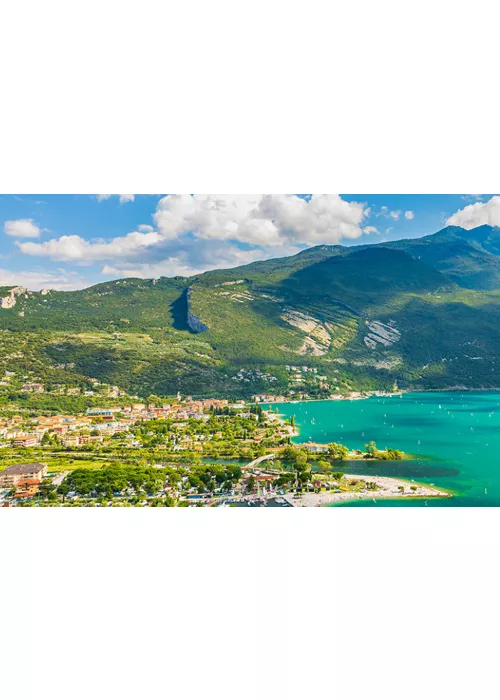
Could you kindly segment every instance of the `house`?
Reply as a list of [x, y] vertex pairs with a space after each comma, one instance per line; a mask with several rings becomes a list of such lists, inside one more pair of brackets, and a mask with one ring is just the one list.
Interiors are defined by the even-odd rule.
[[33, 479], [22, 479], [16, 486], [16, 490], [14, 496], [16, 498], [25, 498], [32, 497], [36, 495], [39, 489], [40, 481]]
[[44, 392], [44, 385], [40, 383], [25, 383], [22, 388], [23, 393], [24, 392], [33, 392], [40, 393]]
[[0, 472], [0, 487], [4, 488], [8, 488], [13, 486], [17, 486], [27, 481], [39, 484], [43, 478], [47, 473], [47, 465], [43, 463], [30, 463], [28, 464], [16, 464], [11, 466]]
[[97, 416], [108, 417], [112, 418], [114, 414], [120, 411], [120, 408], [116, 407], [107, 409], [100, 408], [92, 408], [87, 410], [87, 416]]
[[39, 445], [39, 440], [37, 435], [21, 435], [17, 437], [13, 441], [13, 446], [18, 447], [33, 447]]
[[78, 436], [68, 436], [64, 438], [63, 438], [62, 442], [64, 447], [75, 447], [80, 445], [80, 437]]
[[310, 442], [309, 443], [305, 443], [300, 446], [302, 447], [313, 453], [328, 453], [329, 449], [327, 444], [321, 444]]

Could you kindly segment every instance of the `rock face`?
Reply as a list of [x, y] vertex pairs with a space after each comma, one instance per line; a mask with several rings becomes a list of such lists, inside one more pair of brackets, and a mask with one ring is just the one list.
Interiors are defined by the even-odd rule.
[[190, 299], [191, 291], [190, 287], [186, 290], [187, 308], [187, 322], [192, 331], [199, 333], [209, 330], [209, 327], [205, 324], [196, 316], [191, 312], [191, 303]]
[[400, 332], [394, 326], [388, 325], [378, 321], [372, 321], [370, 322], [366, 321], [366, 324], [370, 331], [366, 337], [365, 335], [364, 342], [366, 346], [374, 350], [378, 344], [388, 347], [399, 341], [401, 337]]
[[0, 298], [0, 308], [4, 308], [8, 309], [14, 307], [16, 304], [17, 298], [18, 296], [26, 294], [28, 290], [24, 287], [18, 286], [11, 289], [9, 293], [6, 297]]

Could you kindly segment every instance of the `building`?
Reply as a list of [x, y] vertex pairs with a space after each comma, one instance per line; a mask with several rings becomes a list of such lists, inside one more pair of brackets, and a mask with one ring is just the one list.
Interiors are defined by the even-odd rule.
[[63, 438], [62, 443], [64, 447], [76, 447], [80, 445], [80, 437], [78, 436], [68, 436]]
[[33, 447], [39, 445], [39, 440], [37, 435], [21, 435], [16, 437], [13, 441], [13, 445], [16, 447]]
[[44, 392], [44, 385], [40, 383], [25, 383], [22, 388], [23, 393], [24, 392], [31, 392], [40, 393]]
[[304, 448], [313, 453], [328, 453], [329, 449], [328, 444], [321, 444], [309, 442], [310, 443], [304, 443], [299, 446]]
[[0, 472], [0, 488], [10, 488], [14, 486], [23, 485], [23, 482], [29, 482], [29, 485], [38, 485], [47, 473], [47, 465], [43, 463], [32, 463], [28, 464], [16, 464], [8, 467], [4, 470]]
[[113, 408], [106, 409], [100, 408], [92, 408], [87, 410], [87, 416], [97, 416], [108, 417], [113, 418], [114, 414], [119, 412], [121, 410], [118, 406]]

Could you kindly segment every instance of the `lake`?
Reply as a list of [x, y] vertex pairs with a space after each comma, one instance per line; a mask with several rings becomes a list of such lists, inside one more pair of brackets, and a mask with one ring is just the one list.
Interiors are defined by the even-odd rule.
[[[339, 442], [355, 449], [361, 449], [373, 439], [380, 449], [392, 447], [413, 455], [416, 459], [391, 462], [376, 461], [343, 463], [342, 471], [361, 474], [399, 477], [424, 483], [434, 484], [454, 492], [455, 496], [449, 499], [428, 499], [428, 506], [500, 506], [500, 392], [456, 392], [408, 393], [401, 396], [376, 397], [360, 400], [327, 401], [274, 404], [287, 419], [293, 415], [301, 434], [293, 443], [312, 441], [322, 443]], [[363, 507], [390, 506], [423, 507], [423, 500], [395, 500], [388, 501], [355, 501], [341, 507]]]

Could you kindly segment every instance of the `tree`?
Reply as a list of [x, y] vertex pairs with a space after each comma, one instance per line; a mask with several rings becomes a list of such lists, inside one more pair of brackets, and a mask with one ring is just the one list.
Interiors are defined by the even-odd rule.
[[58, 486], [57, 490], [58, 494], [62, 495], [63, 499], [63, 503], [65, 502], [65, 498], [68, 493], [69, 493], [70, 489], [69, 484], [64, 481]]
[[297, 473], [297, 477], [298, 481], [302, 484], [306, 483], [311, 480], [311, 472], [307, 470], [302, 470]]
[[296, 455], [296, 450], [293, 446], [289, 445], [286, 445], [280, 455], [284, 461], [295, 461]]
[[318, 463], [318, 467], [321, 472], [324, 472], [328, 470], [330, 466], [329, 462], [324, 461], [320, 460]]
[[366, 454], [365, 457], [370, 458], [375, 458], [378, 452], [375, 441], [370, 441], [369, 443], [365, 445]]
[[330, 457], [335, 460], [343, 460], [347, 458], [349, 454], [349, 448], [341, 444], [336, 443], [332, 443], [328, 445], [328, 449]]
[[308, 460], [308, 456], [307, 455], [304, 451], [300, 450], [301, 451], [296, 451], [295, 458], [295, 466], [300, 470], [302, 470], [307, 467]]
[[247, 491], [252, 491], [255, 487], [255, 479], [253, 475], [251, 475], [248, 480], [247, 483]]
[[392, 448], [387, 448], [385, 453], [387, 461], [388, 460], [401, 460], [404, 454], [400, 451]]

